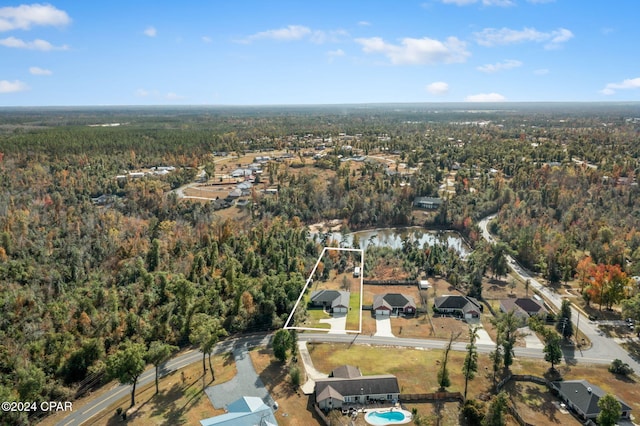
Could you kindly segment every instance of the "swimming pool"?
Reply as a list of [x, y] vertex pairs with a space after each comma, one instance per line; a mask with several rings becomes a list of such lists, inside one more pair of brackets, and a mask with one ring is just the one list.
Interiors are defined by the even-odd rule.
[[408, 423], [411, 419], [411, 414], [407, 411], [399, 409], [395, 410], [384, 409], [386, 410], [375, 411], [371, 411], [366, 414], [365, 417], [366, 422], [372, 425], [381, 426], [386, 425], [401, 424]]

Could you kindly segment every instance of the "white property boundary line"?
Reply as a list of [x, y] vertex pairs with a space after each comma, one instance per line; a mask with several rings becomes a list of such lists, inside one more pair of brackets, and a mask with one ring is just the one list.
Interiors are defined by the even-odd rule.
[[[330, 331], [340, 333], [353, 333], [360, 334], [362, 331], [362, 315], [363, 293], [364, 261], [364, 249], [356, 249], [336, 247], [324, 247], [309, 276], [306, 281], [305, 285], [300, 294], [283, 328], [288, 330], [292, 329], [296, 330], [319, 331]], [[312, 280], [318, 266], [326, 251], [329, 250], [347, 251], [354, 252], [359, 252], [361, 256], [360, 266], [361, 270], [360, 275], [360, 295], [359, 318], [359, 326], [358, 330], [328, 330], [325, 328], [299, 327], [289, 325], [298, 306]]]

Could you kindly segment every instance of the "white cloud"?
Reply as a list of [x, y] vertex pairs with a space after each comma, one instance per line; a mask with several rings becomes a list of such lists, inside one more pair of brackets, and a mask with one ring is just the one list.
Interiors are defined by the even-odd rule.
[[204, 43], [211, 43], [213, 40], [208, 36], [202, 36], [202, 38], [201, 38]]
[[52, 71], [47, 69], [39, 68], [41, 67], [35, 67], [35, 66], [29, 68], [29, 72], [33, 75], [38, 75], [42, 76], [51, 75], [52, 73]]
[[255, 33], [237, 41], [239, 43], [248, 44], [260, 40], [293, 41], [306, 39], [316, 44], [323, 44], [329, 42], [340, 42], [349, 36], [348, 32], [342, 29], [332, 30], [313, 30], [305, 26], [297, 25], [290, 25], [286, 27]]
[[359, 21], [357, 24], [360, 26], [371, 26], [372, 24], [370, 22], [366, 21]]
[[483, 31], [474, 33], [478, 44], [489, 47], [499, 45], [515, 44], [525, 42], [548, 42], [544, 47], [550, 49], [559, 47], [560, 44], [565, 42], [574, 37], [573, 33], [568, 29], [562, 28], [548, 32], [543, 32], [539, 31], [534, 28], [525, 28], [521, 30], [515, 30], [507, 28], [496, 29], [494, 28], [485, 28]]
[[25, 83], [18, 80], [10, 81], [4, 80], [0, 80], [0, 93], [12, 93], [24, 91], [30, 89]]
[[299, 40], [311, 34], [313, 32], [308, 27], [297, 25], [290, 25], [284, 28], [274, 29], [256, 33], [245, 38], [240, 42], [249, 43], [258, 40], [268, 39], [282, 41], [290, 41]]
[[67, 50], [68, 46], [65, 45], [61, 46], [55, 46], [48, 42], [44, 40], [38, 39], [31, 41], [26, 41], [13, 37], [9, 37], [4, 39], [0, 39], [0, 45], [7, 47], [14, 48], [18, 48], [32, 50], [48, 51], [55, 50]]
[[442, 3], [447, 4], [455, 4], [459, 6], [462, 6], [476, 3], [478, 1], [476, 0], [442, 0]]
[[148, 90], [143, 88], [139, 88], [134, 92], [134, 96], [140, 98], [148, 98], [156, 100], [162, 99], [169, 100], [181, 100], [186, 98], [174, 92], [169, 92], [163, 95], [160, 91], [156, 90]]
[[323, 44], [327, 42], [335, 43], [340, 41], [349, 35], [348, 31], [342, 30], [330, 30], [332, 31], [315, 30], [309, 39], [314, 43], [319, 44]]
[[547, 69], [538, 69], [533, 71], [533, 73], [536, 75], [545, 75], [549, 74], [550, 71]]
[[509, 59], [495, 64], [486, 64], [482, 66], [476, 67], [479, 71], [487, 73], [493, 73], [505, 70], [516, 68], [522, 66], [522, 62], [517, 60], [513, 60]]
[[448, 83], [439, 81], [440, 82], [434, 82], [426, 86], [426, 90], [430, 93], [434, 95], [442, 95], [447, 94], [449, 90], [449, 86]]
[[609, 83], [599, 92], [605, 95], [610, 95], [615, 94], [617, 90], [621, 90], [640, 89], [640, 77], [630, 79], [626, 79], [620, 83]]
[[480, 94], [470, 95], [465, 98], [465, 102], [502, 102], [507, 100], [503, 95], [496, 93], [482, 93]]
[[455, 37], [450, 37], [443, 41], [427, 38], [427, 37], [419, 39], [411, 38], [404, 38], [399, 45], [385, 42], [381, 37], [375, 37], [371, 38], [359, 38], [354, 41], [362, 45], [364, 53], [380, 53], [384, 55], [395, 65], [449, 63], [464, 62], [470, 54], [466, 49], [466, 43]]
[[135, 96], [138, 97], [146, 97], [150, 95], [150, 94], [147, 90], [143, 89], [137, 89], [134, 93]]
[[485, 6], [500, 6], [502, 7], [511, 6], [515, 4], [512, 0], [442, 0], [442, 3], [447, 4], [454, 4], [460, 6], [464, 6], [477, 3], [479, 1]]
[[341, 49], [337, 49], [337, 50], [328, 51], [327, 54], [329, 63], [332, 63], [334, 60], [336, 58], [345, 56], [345, 52]]
[[156, 37], [157, 33], [156, 27], [150, 26], [146, 28], [143, 33], [147, 36], [150, 37]]
[[35, 26], [54, 26], [61, 27], [69, 24], [72, 21], [66, 12], [48, 4], [34, 4], [32, 5], [22, 5], [15, 7], [4, 7], [0, 8], [0, 31], [23, 30], [28, 30]]
[[482, 0], [483, 5], [488, 6], [500, 6], [502, 7], [511, 6], [515, 4], [513, 1], [509, 0]]
[[177, 94], [173, 92], [170, 92], [166, 94], [165, 97], [167, 100], [178, 100], [185, 99], [185, 97]]

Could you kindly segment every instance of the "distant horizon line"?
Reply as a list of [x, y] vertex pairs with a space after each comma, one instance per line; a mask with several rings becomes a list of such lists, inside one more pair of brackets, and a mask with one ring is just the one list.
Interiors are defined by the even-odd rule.
[[315, 103], [249, 104], [93, 104], [59, 105], [0, 105], [0, 109], [39, 109], [90, 108], [260, 108], [269, 107], [273, 108], [284, 107], [331, 107], [358, 106], [413, 105], [430, 105], [451, 106], [451, 105], [472, 107], [475, 106], [495, 106], [545, 104], [579, 104], [583, 105], [590, 104], [619, 105], [640, 105], [640, 100], [636, 101], [601, 101], [510, 101], [488, 102], [450, 101], [399, 102], [362, 102], [340, 103]]

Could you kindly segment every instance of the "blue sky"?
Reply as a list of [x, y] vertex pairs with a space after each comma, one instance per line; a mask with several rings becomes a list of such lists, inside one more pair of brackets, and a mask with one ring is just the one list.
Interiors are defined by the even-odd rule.
[[214, 1], [80, 0], [45, 3], [5, 2], [0, 3], [0, 106], [101, 105], [249, 105], [369, 103], [380, 102], [567, 101], [640, 101], [639, 0], [432, 0], [416, 1], [304, 0], [290, 1], [254, 0]]

